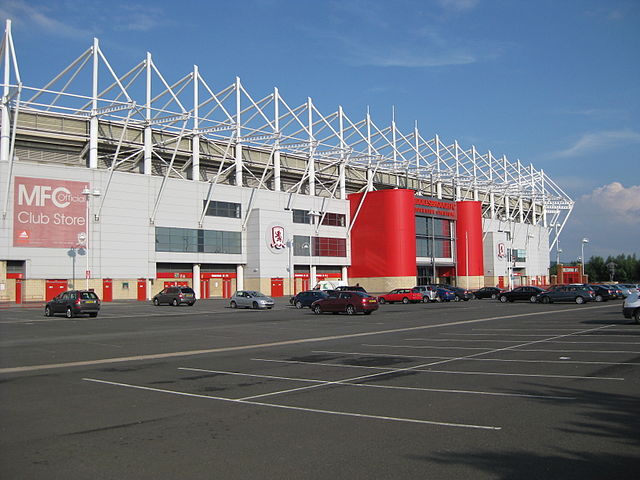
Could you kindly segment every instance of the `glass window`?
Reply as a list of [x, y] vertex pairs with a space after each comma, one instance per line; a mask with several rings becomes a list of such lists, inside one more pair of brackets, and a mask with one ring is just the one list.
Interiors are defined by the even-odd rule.
[[311, 216], [309, 216], [308, 211], [304, 210], [294, 209], [292, 210], [293, 214], [293, 221], [294, 223], [298, 223], [311, 224]]
[[241, 205], [238, 203], [227, 202], [217, 201], [210, 201], [208, 207], [205, 199], [203, 203], [207, 209], [204, 215], [211, 216], [215, 216], [233, 218], [241, 218]]
[[233, 232], [196, 229], [186, 229], [166, 227], [156, 227], [156, 251], [173, 252], [202, 253], [218, 253], [237, 254], [241, 253], [241, 232]]
[[335, 226], [339, 226], [344, 228], [346, 220], [344, 214], [330, 213], [326, 213], [322, 221], [322, 225]]
[[315, 256], [342, 257], [346, 257], [346, 239], [342, 238], [316, 237], [313, 243], [313, 253]]

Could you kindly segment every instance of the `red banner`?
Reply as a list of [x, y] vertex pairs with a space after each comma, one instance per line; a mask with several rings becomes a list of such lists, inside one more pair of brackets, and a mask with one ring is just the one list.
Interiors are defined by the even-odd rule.
[[14, 228], [13, 245], [17, 247], [35, 247], [68, 248], [82, 244], [87, 237], [87, 216], [86, 199], [82, 192], [88, 185], [82, 182], [22, 177], [16, 177], [14, 184]]

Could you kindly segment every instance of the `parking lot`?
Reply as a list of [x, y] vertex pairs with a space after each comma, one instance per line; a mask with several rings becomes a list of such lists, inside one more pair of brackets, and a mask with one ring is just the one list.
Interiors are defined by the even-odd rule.
[[285, 297], [269, 311], [231, 310], [223, 300], [200, 301], [193, 307], [157, 307], [144, 303], [105, 303], [98, 318], [45, 318], [40, 308], [7, 308], [0, 310], [0, 399], [3, 405], [0, 474], [4, 478], [382, 478], [404, 479], [427, 478], [636, 478], [640, 461], [640, 327], [621, 316], [621, 302], [580, 305], [503, 304], [488, 299], [446, 304], [384, 305], [371, 316], [319, 315], [289, 306]]

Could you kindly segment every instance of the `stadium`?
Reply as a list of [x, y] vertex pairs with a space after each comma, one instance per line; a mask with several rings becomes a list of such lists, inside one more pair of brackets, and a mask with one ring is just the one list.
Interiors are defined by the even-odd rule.
[[192, 285], [198, 298], [227, 297], [239, 289], [252, 289], [276, 297], [311, 288], [322, 280], [358, 283], [374, 293], [426, 283], [449, 283], [467, 288], [549, 284], [550, 254], [573, 208], [573, 200], [541, 169], [435, 136], [424, 137], [418, 128], [401, 132], [393, 116], [382, 125], [367, 112], [363, 119], [353, 119], [341, 107], [329, 114], [319, 111], [310, 97], [300, 105], [290, 105], [278, 88], [259, 96], [247, 91], [238, 77], [221, 88], [201, 75], [198, 66], [176, 78], [160, 71], [149, 52], [125, 73], [116, 73], [97, 40], [44, 86], [34, 86], [20, 76], [20, 58], [7, 20], [0, 53], [3, 62], [0, 153], [0, 187], [2, 219], [0, 234], [0, 301], [43, 301], [71, 287], [94, 289], [103, 300], [130, 299], [146, 300], [168, 285]]

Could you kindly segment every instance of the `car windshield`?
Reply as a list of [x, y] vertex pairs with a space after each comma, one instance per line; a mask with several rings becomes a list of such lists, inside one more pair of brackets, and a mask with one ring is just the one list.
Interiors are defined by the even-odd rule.
[[260, 292], [256, 291], [247, 291], [246, 293], [254, 297], [265, 297], [265, 295]]

